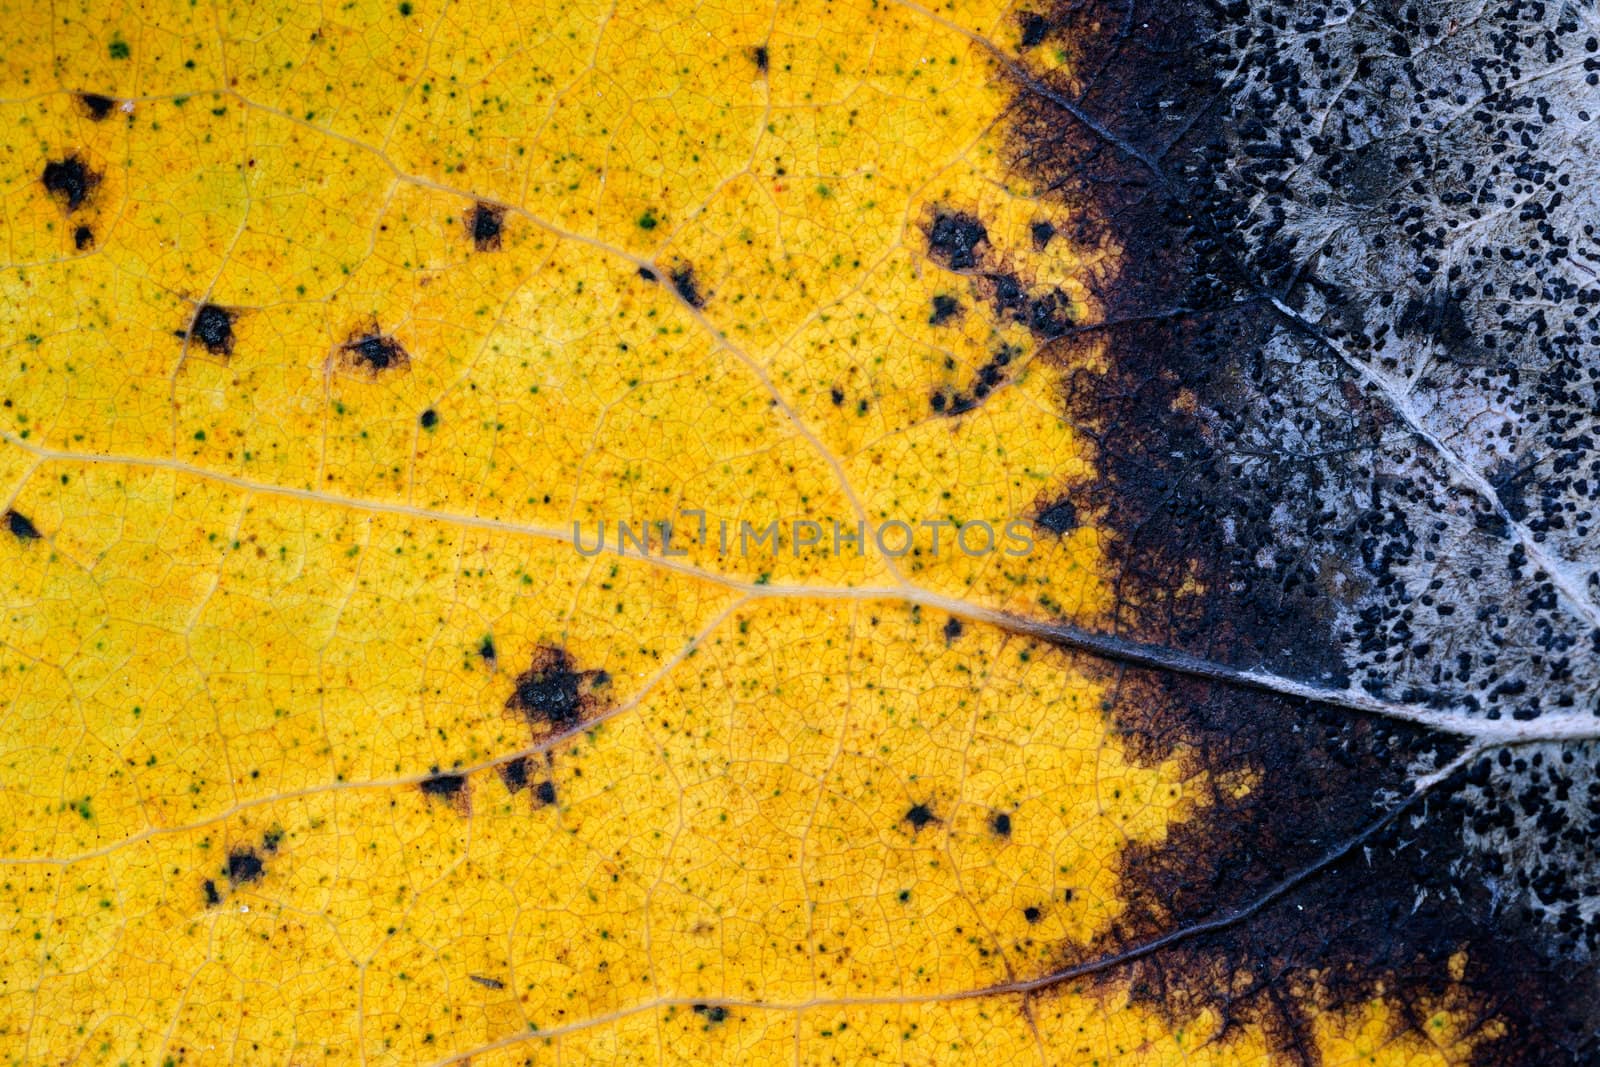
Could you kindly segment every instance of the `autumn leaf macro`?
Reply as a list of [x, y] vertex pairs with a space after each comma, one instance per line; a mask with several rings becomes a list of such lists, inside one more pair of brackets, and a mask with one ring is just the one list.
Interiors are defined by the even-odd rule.
[[0, 939], [0, 1061], [17, 1064], [1031, 1063], [1052, 1064], [1588, 1064], [1600, 1057], [1600, 519], [1600, 255], [1594, 138], [1600, 22], [1594, 3], [1097, 0], [1090, 2], [503, 3], [10, 3], [0, 23]]

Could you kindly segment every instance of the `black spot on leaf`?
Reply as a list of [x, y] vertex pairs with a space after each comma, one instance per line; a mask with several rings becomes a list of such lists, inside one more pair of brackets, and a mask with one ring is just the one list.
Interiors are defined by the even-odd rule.
[[264, 874], [264, 864], [258, 855], [251, 849], [240, 849], [230, 852], [227, 861], [227, 875], [231, 884], [236, 885], [258, 881]]
[[507, 790], [514, 794], [526, 788], [529, 779], [531, 762], [527, 757], [518, 757], [499, 766], [498, 773]]
[[693, 1011], [707, 1019], [709, 1023], [716, 1024], [725, 1021], [728, 1015], [727, 1009], [720, 1005], [710, 1005], [702, 1003], [698, 1003], [691, 1006]]
[[673, 270], [670, 276], [675, 290], [684, 301], [694, 308], [699, 309], [705, 307], [705, 298], [699, 289], [697, 280], [692, 267], [683, 266]]
[[497, 250], [502, 247], [502, 235], [505, 211], [502, 206], [479, 201], [468, 215], [467, 222], [469, 233], [478, 251], [488, 251]]
[[539, 783], [535, 789], [535, 797], [542, 805], [553, 805], [556, 801], [556, 789], [553, 781], [546, 780]]
[[926, 804], [916, 804], [909, 809], [903, 818], [906, 822], [910, 823], [914, 831], [920, 830], [932, 822], [936, 821], [936, 817]]
[[212, 907], [219, 905], [222, 901], [222, 897], [214, 881], [210, 879], [206, 879], [203, 883], [202, 889], [206, 905]]
[[1038, 221], [1031, 224], [1030, 230], [1033, 246], [1036, 251], [1043, 251], [1057, 232], [1054, 225], [1047, 221]]
[[1021, 46], [1025, 49], [1030, 49], [1042, 43], [1049, 31], [1050, 27], [1048, 20], [1038, 13], [1032, 12], [1026, 12], [1019, 16], [1020, 29], [1021, 33], [1020, 40]]
[[225, 356], [233, 354], [235, 338], [233, 326], [238, 313], [210, 303], [201, 306], [193, 317], [187, 334], [188, 338], [199, 343], [210, 353]]
[[842, 406], [845, 398], [845, 392], [840, 388], [835, 386], [830, 389], [830, 398], [834, 406]]
[[768, 47], [763, 44], [755, 47], [752, 51], [752, 58], [758, 70], [764, 74], [768, 72], [769, 68], [769, 54]]
[[938, 211], [926, 232], [930, 256], [949, 269], [958, 271], [971, 269], [977, 263], [977, 247], [987, 241], [987, 232], [984, 226], [975, 216], [960, 212]]
[[369, 328], [356, 332], [341, 348], [349, 364], [375, 375], [386, 371], [403, 369], [409, 366], [410, 356], [396, 339], [383, 333], [374, 322]]
[[74, 247], [81, 252], [90, 249], [96, 244], [93, 231], [88, 225], [79, 225], [73, 232]]
[[1078, 524], [1076, 506], [1069, 500], [1063, 499], [1049, 505], [1040, 512], [1036, 520], [1038, 526], [1058, 536], [1064, 536], [1077, 528]]
[[478, 656], [493, 669], [497, 663], [496, 647], [492, 635], [486, 635], [482, 640], [478, 648]]
[[1009, 837], [1012, 831], [1012, 823], [1011, 816], [1004, 812], [997, 812], [991, 817], [990, 826], [992, 832], [1001, 837]]
[[1042, 916], [1040, 908], [1033, 906], [1029, 906], [1024, 909], [1024, 917], [1028, 923], [1033, 924], [1039, 922]]
[[419, 417], [419, 425], [425, 430], [431, 430], [438, 424], [438, 417], [437, 413], [434, 409], [430, 408], [423, 411]]
[[63, 159], [47, 162], [42, 173], [42, 181], [47, 191], [63, 202], [70, 213], [83, 204], [100, 180], [99, 176], [91, 171], [81, 158], [74, 154], [70, 154]]
[[94, 93], [83, 93], [78, 96], [79, 101], [91, 119], [97, 122], [105, 119], [117, 103], [115, 99], [105, 95]]
[[19, 540], [27, 541], [40, 539], [41, 535], [34, 523], [27, 517], [12, 508], [5, 512], [5, 519], [10, 533]]
[[932, 325], [942, 325], [959, 313], [960, 306], [955, 297], [944, 294], [936, 294], [932, 300], [932, 310], [928, 321]]
[[638, 267], [638, 275], [645, 280], [653, 283], [659, 280], [658, 274], [650, 268], [645, 266]]
[[466, 784], [465, 776], [458, 774], [440, 772], [436, 767], [431, 770], [430, 775], [419, 784], [419, 788], [425, 795], [446, 800], [456, 800], [464, 791]]
[[500, 990], [504, 988], [505, 984], [502, 980], [489, 976], [474, 973], [467, 976], [474, 982], [486, 988], [493, 990]]
[[947, 621], [943, 629], [943, 634], [947, 642], [952, 642], [961, 636], [963, 632], [963, 625], [959, 618], [952, 616]]
[[554, 646], [542, 646], [535, 651], [530, 667], [518, 676], [506, 706], [536, 727], [557, 731], [568, 729], [582, 722], [598, 703], [595, 690], [605, 686], [609, 680], [604, 671], [578, 671], [565, 649]]

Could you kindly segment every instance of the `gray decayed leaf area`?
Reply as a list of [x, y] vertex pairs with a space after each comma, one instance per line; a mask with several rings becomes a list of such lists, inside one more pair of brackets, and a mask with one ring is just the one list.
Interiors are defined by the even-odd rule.
[[[1600, 16], [1591, 4], [1382, 4], [1252, 9], [1227, 49], [1239, 63], [1226, 84], [1230, 151], [1211, 174], [1236, 214], [1224, 220], [1281, 314], [1245, 387], [1250, 402], [1217, 430], [1232, 443], [1241, 484], [1273, 489], [1276, 544], [1260, 547], [1261, 566], [1300, 566], [1344, 592], [1335, 626], [1351, 681], [1371, 693], [1494, 721], [1600, 714], [1600, 462], [1600, 241]], [[1600, 933], [1600, 789], [1593, 741], [1502, 750], [1475, 769], [1466, 835], [1500, 893], [1531, 905], [1566, 949], [1591, 952]]]

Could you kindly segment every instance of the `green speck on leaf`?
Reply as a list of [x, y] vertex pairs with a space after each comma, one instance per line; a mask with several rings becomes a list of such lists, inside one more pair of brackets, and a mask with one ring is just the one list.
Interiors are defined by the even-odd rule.
[[131, 53], [128, 44], [119, 37], [114, 37], [110, 44], [108, 49], [110, 58], [117, 60], [125, 60], [129, 58]]

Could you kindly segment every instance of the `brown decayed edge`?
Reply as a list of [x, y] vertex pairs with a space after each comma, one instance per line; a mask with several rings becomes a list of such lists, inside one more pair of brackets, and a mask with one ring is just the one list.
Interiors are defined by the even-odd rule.
[[[1090, 949], [1062, 947], [1058, 982], [1040, 975], [1036, 995], [1089, 983], [1130, 984], [1135, 997], [1180, 1023], [1206, 1007], [1221, 1013], [1225, 1036], [1241, 1024], [1259, 1024], [1287, 1062], [1316, 1063], [1312, 1016], [1381, 995], [1396, 1007], [1400, 1026], [1423, 1030], [1428, 1013], [1443, 1006], [1477, 1023], [1476, 1060], [1486, 1064], [1594, 1063], [1594, 1032], [1578, 991], [1594, 972], [1541, 949], [1514, 916], [1501, 912], [1460, 841], [1465, 805], [1456, 793], [1472, 765], [1407, 803], [1416, 765], [1447, 763], [1463, 744], [1421, 729], [1214, 682], [1113, 665], [1109, 711], [1136, 758], [1154, 762], [1180, 750], [1209, 796], [1163, 843], [1132, 848], [1122, 858], [1122, 893], [1130, 904], [1109, 938]], [[1223, 101], [1204, 40], [1228, 23], [1222, 9], [1176, 0], [1157, 5], [1101, 0], [1028, 12], [1022, 39], [1071, 52], [1075, 84], [1029, 74], [1028, 55], [995, 54], [997, 69], [1016, 86], [1010, 135], [1013, 165], [1081, 217], [1079, 242], [1109, 236], [1122, 251], [1121, 273], [1098, 286], [1103, 320], [1044, 341], [1043, 352], [1061, 370], [1063, 414], [1092, 439], [1101, 479], [1075, 506], [1112, 532], [1118, 633], [1243, 667], [1260, 667], [1334, 687], [1347, 683], [1333, 630], [1334, 599], [1324, 575], [1292, 558], [1262, 569], [1256, 556], [1275, 541], [1269, 501], [1233, 481], [1196, 411], [1228, 409], [1231, 390], [1270, 334], [1276, 314], [1225, 231], [1229, 208], [1205, 177], [1222, 155]], [[1076, 356], [1084, 338], [1106, 339], [1107, 370], [1087, 370]], [[1381, 416], [1352, 396], [1353, 433], [1376, 433]], [[1468, 959], [1463, 980], [1452, 988], [1449, 961], [1459, 951]], [[1244, 793], [1223, 786], [1241, 771], [1252, 781]], [[1191, 577], [1204, 593], [1177, 592]]]

